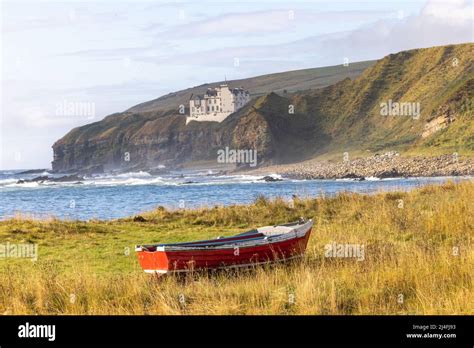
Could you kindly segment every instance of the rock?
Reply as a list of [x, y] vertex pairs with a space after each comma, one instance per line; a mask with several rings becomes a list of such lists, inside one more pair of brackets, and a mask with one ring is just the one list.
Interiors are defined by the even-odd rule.
[[47, 176], [39, 176], [32, 179], [21, 179], [17, 181], [17, 184], [23, 184], [29, 182], [38, 182], [43, 183], [44, 181], [57, 182], [70, 182], [75, 181], [76, 183], [80, 182], [84, 180], [84, 178], [76, 175], [67, 175], [58, 178], [54, 178]]
[[84, 178], [77, 175], [68, 175], [57, 178], [53, 178], [49, 179], [50, 181], [57, 182], [62, 182], [83, 181], [84, 179]]
[[143, 216], [137, 215], [138, 216], [134, 216], [133, 221], [136, 222], [145, 222], [147, 221]]
[[47, 176], [39, 176], [32, 179], [19, 179], [17, 182], [17, 184], [22, 184], [32, 182], [39, 182], [41, 183], [49, 179], [49, 177]]
[[36, 177], [30, 180], [25, 180], [25, 182], [42, 182], [47, 180], [50, 178], [47, 176], [39, 176], [37, 177]]
[[100, 174], [104, 173], [104, 169], [103, 165], [99, 164], [100, 165], [93, 165], [85, 168], [79, 171], [81, 172], [78, 172], [82, 175], [87, 175]]
[[399, 173], [396, 169], [391, 169], [393, 170], [384, 171], [377, 175], [377, 176], [379, 179], [388, 178], [403, 177], [403, 175]]
[[344, 175], [340, 178], [347, 179], [354, 179], [360, 181], [366, 180], [365, 179], [365, 177], [352, 173], [351, 173]]
[[33, 170], [28, 170], [17, 173], [17, 174], [22, 175], [37, 174], [45, 172], [49, 172], [48, 171], [47, 169], [31, 169]]
[[262, 178], [258, 180], [262, 180], [266, 182], [274, 182], [283, 181], [283, 179], [271, 177], [272, 176], [265, 176]]
[[422, 134], [422, 138], [424, 138], [428, 137], [434, 133], [449, 126], [449, 124], [455, 121], [456, 117], [455, 116], [448, 113], [438, 117], [430, 121], [426, 124], [424, 126], [424, 130]]

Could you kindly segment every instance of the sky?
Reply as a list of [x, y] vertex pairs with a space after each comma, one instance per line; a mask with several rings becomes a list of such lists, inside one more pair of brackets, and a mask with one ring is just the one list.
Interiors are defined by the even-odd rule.
[[0, 170], [40, 168], [50, 168], [53, 155], [51, 145], [74, 127], [98, 121], [110, 114], [123, 111], [135, 105], [174, 91], [224, 79], [237, 79], [290, 70], [327, 66], [379, 58], [402, 50], [474, 41], [473, 0], [337, 1], [299, 0], [293, 1], [206, 1], [146, 1], [94, 0], [44, 1], [0, 0], [0, 78]]

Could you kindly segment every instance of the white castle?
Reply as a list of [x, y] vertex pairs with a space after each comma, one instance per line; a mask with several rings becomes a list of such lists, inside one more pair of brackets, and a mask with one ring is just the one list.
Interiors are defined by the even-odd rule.
[[209, 88], [203, 96], [191, 96], [189, 105], [190, 109], [190, 116], [186, 118], [186, 124], [192, 121], [209, 121], [222, 122], [225, 118], [245, 105], [250, 99], [250, 93], [242, 88], [229, 88], [225, 83], [216, 88]]

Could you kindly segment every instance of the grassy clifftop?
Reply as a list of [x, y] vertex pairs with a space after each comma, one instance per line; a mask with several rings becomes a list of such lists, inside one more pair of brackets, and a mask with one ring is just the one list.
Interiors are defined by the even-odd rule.
[[[406, 51], [387, 56], [368, 69], [359, 77], [353, 81], [347, 79], [332, 86], [306, 93], [300, 93], [293, 101], [302, 113], [312, 115], [318, 124], [316, 136], [322, 133], [330, 138], [325, 147], [319, 149], [319, 153], [344, 150], [365, 151], [397, 150], [412, 153], [438, 154], [456, 151], [472, 155], [474, 151], [474, 44], [462, 44]], [[419, 108], [419, 114], [401, 114], [383, 115], [381, 105], [391, 103], [394, 108], [396, 103], [415, 103]]]
[[[195, 210], [168, 211], [161, 208], [143, 215], [147, 222], [134, 222], [132, 218], [112, 221], [92, 221], [86, 222], [50, 220], [41, 221], [19, 218], [0, 222], [0, 239], [5, 243], [37, 243], [39, 256], [35, 263], [25, 259], [0, 259], [0, 313], [9, 314], [474, 314], [472, 306], [474, 302], [473, 253], [474, 223], [472, 219], [474, 183], [466, 182], [459, 184], [448, 183], [441, 186], [429, 186], [411, 191], [365, 195], [344, 193], [332, 198], [296, 199], [291, 207], [287, 201], [260, 198], [249, 206], [211, 207]], [[141, 271], [133, 249], [135, 244], [180, 241], [226, 235], [263, 225], [292, 221], [301, 216], [313, 218], [315, 223], [304, 261], [233, 273], [207, 274], [180, 279], [167, 277], [159, 281]], [[326, 257], [325, 247], [333, 243], [363, 246], [363, 257]]]

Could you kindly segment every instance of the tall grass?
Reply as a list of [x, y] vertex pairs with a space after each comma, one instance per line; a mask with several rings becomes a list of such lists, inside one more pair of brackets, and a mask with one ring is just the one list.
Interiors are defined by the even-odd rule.
[[[37, 261], [5, 259], [0, 260], [0, 313], [11, 314], [398, 314], [474, 314], [474, 291], [473, 287], [474, 261], [472, 242], [474, 231], [474, 182], [465, 182], [458, 184], [450, 183], [440, 186], [428, 186], [408, 192], [381, 193], [374, 195], [343, 193], [332, 198], [296, 199], [292, 207], [282, 199], [270, 200], [260, 197], [252, 205], [171, 211], [160, 208], [143, 215], [147, 221], [138, 223], [125, 219], [108, 222], [85, 222], [52, 220], [40, 221], [19, 218], [0, 222], [0, 241], [18, 242], [28, 240], [37, 242], [42, 253]], [[191, 274], [180, 278], [169, 276], [158, 278], [142, 273], [134, 255], [122, 255], [123, 244], [193, 239], [240, 231], [246, 228], [295, 220], [300, 216], [312, 217], [315, 223], [305, 258], [300, 261], [233, 272]], [[364, 260], [324, 257], [325, 245], [333, 242], [364, 245]]]

